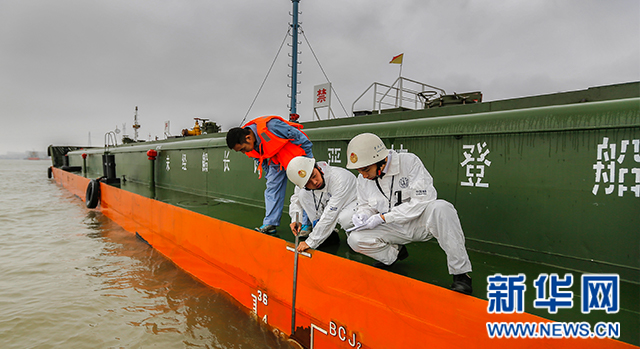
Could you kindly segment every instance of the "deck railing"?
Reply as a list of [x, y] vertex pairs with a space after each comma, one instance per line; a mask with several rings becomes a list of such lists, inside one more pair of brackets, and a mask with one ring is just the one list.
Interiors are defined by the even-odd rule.
[[372, 83], [352, 104], [351, 113], [355, 115], [354, 109], [356, 104], [360, 100], [372, 90], [372, 101], [371, 108], [366, 112], [377, 113], [381, 113], [383, 109], [391, 109], [404, 108], [417, 110], [418, 109], [424, 109], [427, 98], [447, 94], [444, 90], [440, 88], [410, 79], [402, 77], [398, 77], [392, 85], [388, 85], [376, 82]]

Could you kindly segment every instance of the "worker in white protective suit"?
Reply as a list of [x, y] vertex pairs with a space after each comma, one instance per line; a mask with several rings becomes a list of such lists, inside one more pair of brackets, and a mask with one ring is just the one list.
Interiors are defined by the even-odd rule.
[[447, 256], [449, 273], [453, 275], [452, 289], [465, 294], [472, 294], [471, 279], [467, 273], [471, 272], [472, 268], [465, 246], [465, 239], [457, 212], [451, 203], [437, 199], [437, 192], [433, 185], [433, 178], [416, 155], [409, 153], [399, 153], [388, 149], [379, 137], [371, 133], [364, 133], [352, 138], [346, 151], [349, 156], [347, 169], [356, 169], [359, 173], [357, 180], [357, 193], [358, 203], [357, 212], [352, 218], [355, 227], [348, 238], [348, 243], [353, 250], [380, 261], [373, 265], [384, 269], [409, 256], [405, 244], [418, 241], [426, 241], [435, 237]]
[[306, 212], [310, 220], [313, 224], [313, 228], [305, 241], [300, 242], [297, 248], [300, 253], [310, 248], [315, 249], [323, 243], [332, 234], [338, 223], [345, 230], [352, 227], [352, 217], [355, 212], [357, 204], [356, 197], [356, 176], [346, 169], [330, 166], [325, 162], [317, 162], [312, 158], [300, 156], [292, 159], [287, 169], [287, 175], [290, 181], [296, 185], [295, 191], [290, 200], [289, 212], [292, 222], [290, 226], [293, 233], [297, 235], [301, 233], [301, 224], [296, 218], [302, 217], [302, 211]]

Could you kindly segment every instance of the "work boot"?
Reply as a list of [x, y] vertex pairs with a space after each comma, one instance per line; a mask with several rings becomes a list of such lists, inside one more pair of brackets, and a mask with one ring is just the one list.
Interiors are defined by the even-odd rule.
[[379, 261], [373, 264], [374, 267], [382, 269], [387, 269], [394, 265], [395, 265], [396, 262], [403, 260], [407, 258], [409, 254], [407, 249], [405, 245], [401, 245], [397, 258], [392, 264], [388, 265], [385, 264]]
[[472, 279], [466, 273], [464, 274], [453, 275], [453, 282], [451, 286], [451, 289], [458, 292], [468, 295], [472, 295]]
[[257, 228], [255, 228], [255, 230], [264, 234], [270, 235], [274, 235], [277, 231], [277, 226], [271, 225], [267, 225], [263, 224], [261, 227]]
[[405, 245], [401, 245], [401, 247], [398, 254], [397, 259], [396, 261], [401, 260], [399, 261], [406, 259], [409, 255], [408, 251]]

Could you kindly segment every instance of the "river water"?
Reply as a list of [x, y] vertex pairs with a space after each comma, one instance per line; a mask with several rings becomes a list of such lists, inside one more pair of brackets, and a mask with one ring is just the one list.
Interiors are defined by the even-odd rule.
[[289, 347], [252, 318], [249, 313], [223, 292], [205, 286], [177, 267], [169, 260], [95, 210], [88, 210], [81, 200], [47, 178], [48, 161], [0, 160], [0, 348], [282, 348]]

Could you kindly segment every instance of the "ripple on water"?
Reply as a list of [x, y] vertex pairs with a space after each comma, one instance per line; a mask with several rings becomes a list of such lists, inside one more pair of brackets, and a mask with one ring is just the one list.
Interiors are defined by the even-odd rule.
[[82, 201], [46, 177], [47, 161], [0, 161], [0, 271], [0, 336], [3, 348], [134, 348], [147, 347], [180, 348], [288, 348], [227, 296], [196, 281], [154, 250], [109, 220], [98, 211], [86, 209]]

